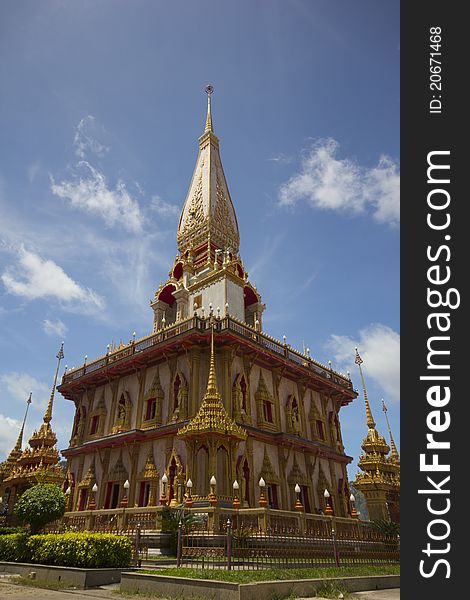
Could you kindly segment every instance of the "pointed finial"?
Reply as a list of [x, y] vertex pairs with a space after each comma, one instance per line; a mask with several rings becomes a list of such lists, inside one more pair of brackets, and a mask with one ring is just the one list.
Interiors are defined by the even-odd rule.
[[375, 424], [370, 407], [367, 395], [361, 364], [364, 362], [359, 354], [357, 346], [355, 349], [356, 354], [355, 359], [355, 364], [357, 364], [359, 368], [362, 384], [363, 390], [366, 409], [366, 417], [367, 425], [369, 429], [375, 429]]
[[211, 110], [211, 96], [214, 90], [213, 86], [210, 84], [208, 84], [205, 89], [205, 90], [207, 94], [208, 101], [207, 110], [207, 115], [204, 134], [205, 133], [210, 132], [213, 132], [213, 128]]
[[214, 326], [212, 322], [211, 329], [211, 346], [210, 367], [208, 380], [206, 392], [206, 395], [214, 395], [218, 394], [217, 384], [216, 379], [215, 362], [214, 347]]
[[392, 434], [391, 428], [389, 422], [387, 413], [388, 411], [387, 407], [384, 401], [384, 399], [382, 399], [382, 409], [385, 414], [388, 429], [391, 443], [391, 457], [395, 459], [399, 459], [399, 454], [396, 447]]
[[60, 361], [64, 358], [64, 354], [63, 350], [64, 346], [64, 342], [62, 342], [59, 351], [56, 356], [58, 360], [54, 380], [52, 387], [51, 393], [46, 411], [43, 418], [44, 423], [48, 424], [52, 418], [52, 412], [54, 395], [55, 391], [60, 363]]
[[27, 404], [25, 413], [21, 429], [20, 430], [18, 438], [14, 449], [15, 451], [19, 451], [22, 449], [22, 445], [24, 430], [26, 420], [29, 408], [29, 406], [31, 403], [32, 392], [30, 392], [27, 400], [26, 403]]

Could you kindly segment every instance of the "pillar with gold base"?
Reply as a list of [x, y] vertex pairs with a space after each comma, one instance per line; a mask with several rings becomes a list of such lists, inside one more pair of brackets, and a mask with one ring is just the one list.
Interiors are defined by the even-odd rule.
[[124, 490], [124, 494], [122, 499], [119, 505], [123, 508], [127, 508], [129, 500], [128, 496], [128, 492], [130, 485], [129, 481], [127, 479], [123, 485]]
[[331, 507], [330, 495], [329, 490], [325, 489], [323, 494], [325, 499], [325, 515], [332, 516], [333, 516], [334, 512], [332, 506]]
[[95, 497], [97, 490], [98, 492], [98, 487], [96, 483], [92, 486], [87, 506], [88, 510], [92, 510], [96, 509], [96, 502]]
[[266, 485], [265, 480], [261, 477], [259, 481], [260, 493], [259, 502], [259, 506], [262, 508], [266, 508], [268, 503], [268, 502], [265, 495], [265, 490], [264, 492]]
[[193, 507], [193, 502], [191, 494], [191, 490], [193, 486], [191, 479], [188, 479], [186, 483], [187, 494], [185, 502], [185, 507], [189, 509]]
[[209, 502], [210, 506], [214, 507], [217, 506], [218, 500], [217, 501], [217, 496], [215, 492], [216, 484], [216, 480], [215, 476], [212, 476], [210, 480], [210, 487]]
[[358, 519], [358, 514], [357, 510], [355, 506], [355, 497], [352, 493], [350, 496], [351, 510], [351, 518], [356, 519]]
[[300, 487], [297, 483], [294, 487], [296, 495], [295, 510], [300, 513], [300, 512], [304, 512], [304, 508], [300, 499], [300, 495], [301, 489]]
[[163, 485], [161, 494], [160, 499], [160, 505], [165, 506], [167, 505], [168, 499], [167, 501], [166, 491], [166, 487], [168, 482], [168, 478], [165, 472], [162, 478], [162, 485]]

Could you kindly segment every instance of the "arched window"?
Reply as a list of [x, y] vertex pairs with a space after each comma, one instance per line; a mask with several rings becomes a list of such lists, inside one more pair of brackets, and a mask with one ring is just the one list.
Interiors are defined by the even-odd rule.
[[247, 506], [251, 505], [250, 504], [250, 497], [249, 493], [250, 481], [250, 470], [249, 468], [247, 459], [245, 459], [242, 470], [244, 483], [244, 495], [243, 499]]
[[240, 384], [240, 388], [242, 395], [242, 400], [241, 407], [242, 409], [246, 414], [247, 410], [247, 387], [244, 375], [241, 377]]
[[209, 455], [208, 450], [205, 446], [201, 446], [198, 451], [197, 456], [197, 495], [204, 497], [207, 496], [209, 488]]
[[179, 392], [181, 384], [181, 380], [178, 373], [176, 376], [174, 380], [173, 391], [173, 410], [175, 410], [180, 407], [179, 406]]

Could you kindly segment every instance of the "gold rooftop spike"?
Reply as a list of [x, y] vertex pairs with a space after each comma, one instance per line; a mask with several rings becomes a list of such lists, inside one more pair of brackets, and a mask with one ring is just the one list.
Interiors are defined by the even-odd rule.
[[210, 367], [206, 391], [199, 410], [193, 419], [184, 427], [177, 434], [182, 437], [205, 434], [216, 434], [241, 440], [246, 439], [246, 431], [238, 425], [228, 416], [217, 388], [214, 349], [214, 326], [212, 322], [211, 331], [211, 346]]
[[22, 454], [22, 449], [24, 430], [26, 420], [30, 404], [31, 404], [32, 392], [30, 392], [29, 396], [26, 402], [27, 406], [25, 412], [24, 417], [17, 441], [14, 447], [7, 458], [0, 466], [0, 471], [5, 478], [12, 472], [15, 467], [18, 460]]
[[382, 408], [385, 415], [386, 420], [390, 438], [391, 454], [391, 458], [396, 461], [400, 462], [400, 457], [395, 444], [392, 433], [387, 413], [388, 409], [384, 401], [384, 399], [382, 399]]
[[376, 424], [375, 424], [370, 407], [367, 394], [361, 365], [364, 361], [359, 354], [357, 348], [355, 348], [356, 355], [355, 358], [355, 363], [358, 365], [360, 373], [362, 384], [364, 396], [366, 411], [366, 419], [367, 425], [369, 429], [375, 429]]
[[211, 132], [213, 133], [213, 129], [211, 109], [211, 96], [214, 90], [213, 86], [210, 84], [208, 84], [205, 89], [205, 90], [207, 94], [207, 103], [208, 101], [207, 110], [207, 116], [206, 120], [205, 131], [204, 133]]

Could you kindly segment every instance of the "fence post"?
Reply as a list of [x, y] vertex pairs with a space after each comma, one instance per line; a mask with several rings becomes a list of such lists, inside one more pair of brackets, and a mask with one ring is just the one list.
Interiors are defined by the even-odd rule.
[[231, 570], [232, 548], [232, 527], [230, 519], [227, 519], [227, 570]]
[[141, 538], [141, 532], [140, 523], [137, 523], [137, 526], [135, 534], [134, 556], [134, 564], [136, 567], [139, 566], [140, 561], [139, 558], [140, 540]]
[[177, 567], [181, 567], [182, 547], [182, 523], [180, 519], [178, 526], [177, 539]]
[[333, 549], [336, 566], [340, 567], [340, 562], [339, 557], [337, 544], [336, 533], [334, 528], [332, 528], [331, 533], [333, 545]]

